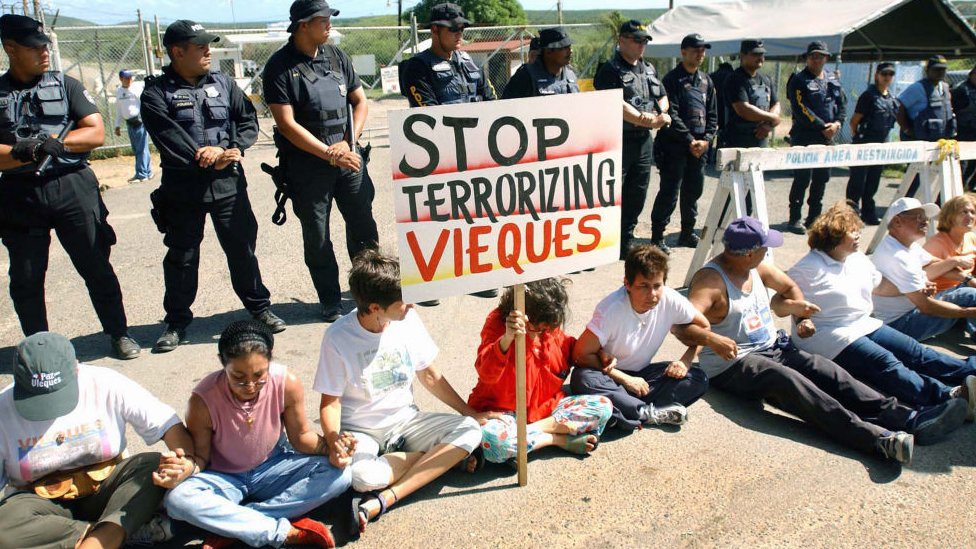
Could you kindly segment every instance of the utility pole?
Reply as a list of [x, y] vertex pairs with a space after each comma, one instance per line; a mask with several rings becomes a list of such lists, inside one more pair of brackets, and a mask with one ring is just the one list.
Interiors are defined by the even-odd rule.
[[563, 25], [562, 2], [562, 0], [557, 0], [557, 20], [559, 25]]
[[43, 11], [41, 5], [41, 0], [33, 0], [34, 18], [38, 21], [43, 25], [45, 24]]
[[401, 34], [401, 29], [399, 28], [402, 24], [402, 0], [397, 0], [397, 12], [398, 40], [398, 44], [402, 43]]
[[669, 0], [669, 10], [672, 10], [674, 7], [674, 0]]

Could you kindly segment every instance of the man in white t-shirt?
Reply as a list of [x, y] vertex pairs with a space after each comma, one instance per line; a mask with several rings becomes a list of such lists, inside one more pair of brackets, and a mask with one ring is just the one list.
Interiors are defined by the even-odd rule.
[[[113, 370], [77, 363], [71, 343], [62, 335], [40, 331], [18, 344], [13, 384], [0, 391], [0, 489], [9, 485], [8, 496], [0, 502], [0, 549], [34, 547], [118, 548], [125, 542], [160, 542], [171, 538], [167, 521], [153, 517], [166, 491], [194, 473], [192, 440], [176, 413], [139, 385]], [[150, 445], [163, 440], [171, 452], [125, 456], [127, 424]], [[65, 472], [78, 471], [69, 477]]]
[[614, 405], [613, 417], [618, 427], [635, 428], [642, 424], [683, 424], [687, 419], [686, 407], [698, 400], [708, 387], [707, 375], [700, 369], [691, 365], [696, 351], [690, 347], [679, 360], [651, 363], [669, 331], [691, 323], [708, 330], [710, 324], [685, 297], [665, 285], [668, 271], [668, 256], [655, 246], [642, 245], [631, 248], [626, 257], [624, 285], [605, 298], [597, 305], [592, 318], [573, 349], [574, 370], [571, 377], [571, 389], [576, 394], [590, 394], [606, 396]]
[[[394, 504], [456, 466], [473, 473], [484, 461], [480, 455], [481, 425], [486, 419], [500, 415], [493, 412], [479, 413], [470, 408], [432, 363], [439, 351], [413, 307], [402, 301], [399, 266], [396, 259], [368, 249], [357, 256], [350, 271], [349, 284], [358, 308], [336, 321], [325, 333], [313, 388], [322, 394], [320, 408], [321, 423], [332, 463], [337, 467], [352, 466], [352, 488], [369, 494], [352, 502], [360, 533], [368, 521], [375, 520]], [[462, 415], [420, 412], [414, 402], [412, 387], [414, 378], [445, 404]]]
[[114, 130], [116, 136], [121, 136], [121, 125], [125, 124], [133, 153], [135, 157], [135, 175], [127, 181], [130, 183], [137, 183], [153, 179], [148, 135], [141, 116], [141, 104], [139, 95], [131, 87], [133, 80], [134, 72], [123, 68], [118, 73], [120, 84], [116, 91], [116, 111], [114, 119]]
[[880, 293], [876, 291], [874, 298], [874, 315], [891, 327], [920, 341], [945, 333], [961, 319], [966, 319], [966, 332], [972, 337], [976, 332], [976, 289], [964, 285], [935, 294], [935, 284], [931, 281], [958, 267], [956, 258], [938, 260], [925, 251], [919, 242], [925, 237], [929, 219], [939, 214], [939, 207], [933, 203], [923, 204], [913, 198], [901, 198], [892, 203], [889, 210], [888, 232], [871, 257], [881, 275], [893, 284], [898, 292]]

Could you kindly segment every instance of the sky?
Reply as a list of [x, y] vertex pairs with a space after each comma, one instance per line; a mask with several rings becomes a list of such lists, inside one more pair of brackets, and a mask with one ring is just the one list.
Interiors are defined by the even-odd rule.
[[[205, 13], [198, 9], [201, 4], [188, 0], [135, 0], [131, 2], [120, 2], [116, 0], [42, 0], [45, 6], [59, 10], [62, 14], [104, 24], [109, 24], [136, 20], [135, 9], [141, 9], [144, 18], [150, 20], [157, 15], [164, 24], [182, 18], [212, 22], [233, 22], [285, 20], [292, 0], [212, 0], [205, 4], [208, 8]], [[341, 11], [341, 16], [352, 17], [371, 15], [396, 14], [398, 0], [332, 0], [332, 7]], [[668, 0], [607, 0], [599, 6], [608, 10], [617, 9], [651, 9], [668, 7]], [[556, 10], [556, 0], [521, 0], [523, 7], [529, 10]], [[563, 0], [563, 10], [594, 9], [595, 5], [592, 1], [576, 0]], [[675, 0], [676, 5], [686, 5], [712, 3], [719, 0]], [[403, 0], [404, 9], [416, 4], [416, 0]], [[12, 0], [2, 0], [5, 6]], [[13, 0], [19, 6], [19, 1]]]

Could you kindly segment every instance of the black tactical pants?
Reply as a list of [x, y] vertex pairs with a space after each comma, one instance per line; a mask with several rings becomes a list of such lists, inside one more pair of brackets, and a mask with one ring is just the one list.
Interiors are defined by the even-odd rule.
[[622, 146], [622, 166], [621, 241], [620, 258], [624, 257], [634, 238], [634, 232], [640, 215], [644, 207], [651, 173], [652, 159], [652, 139], [650, 131], [642, 130], [624, 132]]
[[[814, 169], [800, 169], [794, 170], [794, 177], [789, 196], [789, 222], [799, 221], [802, 216], [802, 206], [809, 187], [809, 196], [807, 200], [808, 210], [805, 225], [809, 227], [822, 211], [822, 202], [825, 191], [826, 185], [830, 178], [830, 168], [818, 168]], [[792, 146], [821, 145], [829, 145], [831, 142], [818, 133], [814, 134], [801, 133], [803, 134], [791, 134]]]
[[686, 143], [666, 143], [660, 142], [655, 145], [655, 158], [660, 174], [660, 190], [655, 199], [651, 213], [652, 227], [652, 238], [662, 237], [673, 213], [680, 200], [681, 229], [682, 233], [688, 233], [694, 230], [698, 212], [697, 203], [703, 192], [705, 163], [707, 159], [707, 152], [697, 159], [689, 150]]
[[53, 229], [80, 276], [84, 279], [93, 305], [104, 332], [114, 337], [123, 336], [128, 329], [119, 281], [109, 260], [111, 247], [116, 241], [116, 235], [107, 221], [108, 211], [100, 196], [96, 176], [87, 166], [77, 171], [56, 177], [42, 179], [29, 176], [4, 175], [0, 184], [0, 236], [9, 253], [10, 295], [25, 336], [48, 330], [44, 289], [51, 239], [49, 231]]
[[164, 224], [166, 229], [164, 243], [168, 249], [163, 261], [165, 292], [163, 303], [166, 312], [165, 323], [184, 329], [193, 319], [191, 308], [197, 294], [200, 246], [204, 236], [204, 227], [207, 215], [211, 218], [218, 241], [226, 256], [233, 289], [245, 308], [254, 315], [270, 308], [270, 292], [263, 284], [255, 251], [258, 226], [245, 188], [241, 187], [236, 194], [210, 201], [187, 199], [176, 189], [169, 189], [164, 186], [161, 191]]

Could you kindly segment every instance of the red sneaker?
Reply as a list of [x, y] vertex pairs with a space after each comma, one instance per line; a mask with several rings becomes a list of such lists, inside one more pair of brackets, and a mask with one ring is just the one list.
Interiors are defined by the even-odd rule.
[[289, 536], [288, 543], [310, 545], [330, 549], [335, 547], [335, 541], [328, 527], [324, 524], [306, 517], [292, 521], [292, 527], [297, 530], [297, 535], [293, 538]]
[[206, 537], [201, 549], [223, 549], [231, 546], [237, 542], [237, 540], [225, 537], [215, 534], [210, 534]]

